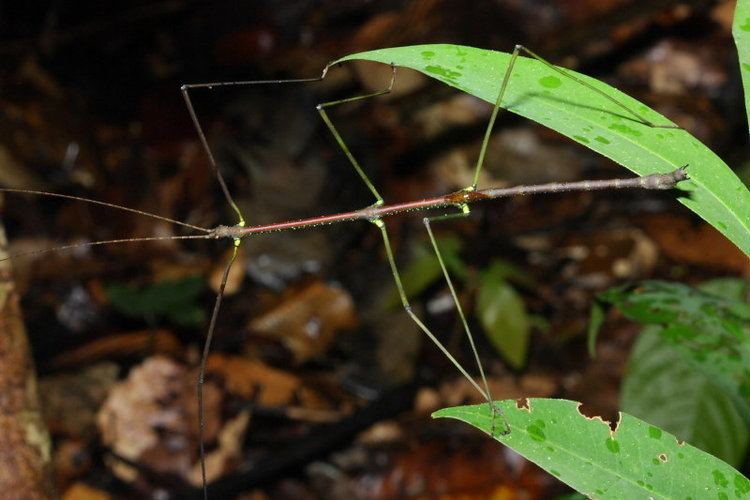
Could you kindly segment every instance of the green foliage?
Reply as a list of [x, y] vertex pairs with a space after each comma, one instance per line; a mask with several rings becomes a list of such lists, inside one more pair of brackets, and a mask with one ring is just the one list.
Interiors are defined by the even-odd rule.
[[[520, 368], [524, 365], [528, 349], [531, 328], [535, 325], [535, 319], [527, 313], [523, 300], [509, 281], [528, 287], [533, 288], [534, 279], [517, 267], [501, 259], [494, 259], [487, 268], [480, 272], [480, 283], [475, 307], [475, 311], [485, 334], [498, 353], [514, 368]], [[402, 281], [408, 296], [416, 296], [438, 281], [443, 277], [438, 259], [430, 245], [423, 245], [417, 249], [415, 257], [402, 273]], [[461, 241], [454, 237], [443, 237], [437, 242], [449, 273], [464, 281], [468, 275], [468, 271], [459, 254], [461, 249]], [[399, 296], [395, 290], [388, 297], [386, 303], [387, 307], [396, 307], [399, 303]]]
[[578, 403], [565, 400], [528, 398], [528, 408], [519, 408], [515, 400], [498, 401], [494, 403], [503, 409], [511, 432], [500, 436], [496, 430], [501, 424], [494, 422], [487, 404], [449, 408], [437, 411], [432, 416], [454, 418], [470, 424], [491, 435], [494, 428], [494, 438], [516, 451], [580, 492], [596, 499], [651, 498], [750, 498], [750, 481], [729, 465], [701, 450], [678, 440], [671, 434], [632, 416], [621, 412], [616, 431], [612, 432], [609, 426], [598, 418], [590, 419], [578, 412]]
[[[623, 405], [736, 465], [747, 451], [750, 417], [750, 309], [747, 282], [726, 280], [695, 289], [675, 283], [648, 282], [637, 288], [619, 287], [600, 295], [600, 302], [615, 305], [628, 317], [649, 326], [634, 350], [623, 389]], [[501, 107], [548, 127], [642, 175], [670, 171], [688, 163], [689, 180], [680, 183], [681, 201], [750, 255], [750, 192], [722, 160], [683, 129], [650, 127], [612, 101], [612, 97], [655, 125], [671, 125], [670, 121], [638, 101], [597, 80], [569, 70], [560, 70], [592, 87], [585, 86], [533, 58], [518, 57]], [[514, 401], [497, 402], [505, 411], [511, 433], [493, 436], [584, 494], [597, 498], [738, 498], [750, 496], [750, 481], [724, 462], [635, 417], [622, 413], [616, 432], [597, 419], [584, 418], [571, 400], [529, 399], [529, 408], [519, 408]], [[511, 54], [445, 44], [392, 48], [350, 55], [338, 60], [368, 60], [411, 68], [494, 104]], [[515, 366], [522, 366], [526, 353], [529, 323], [521, 299], [507, 283], [500, 266], [491, 267], [482, 274], [476, 312], [492, 343]], [[734, 28], [750, 122], [750, 0], [738, 0]], [[490, 433], [499, 427], [486, 404], [438, 410], [433, 416], [457, 418]], [[605, 315], [600, 303], [593, 306], [588, 348], [593, 352], [596, 336]], [[421, 287], [439, 277], [439, 268], [432, 262], [421, 278]]]
[[600, 302], [595, 300], [592, 304], [590, 311], [590, 319], [587, 333], [588, 341], [587, 345], [589, 354], [593, 359], [595, 356], [596, 340], [601, 327], [605, 319], [604, 308]]
[[695, 446], [720, 458], [734, 466], [738, 466], [746, 454], [748, 442], [748, 428], [729, 396], [706, 375], [692, 366], [679, 351], [660, 335], [661, 327], [649, 326], [641, 334], [631, 353], [626, 374], [621, 389], [621, 406], [622, 410], [660, 427]]
[[495, 348], [512, 367], [518, 369], [525, 365], [531, 330], [531, 322], [526, 310], [523, 300], [511, 285], [507, 282], [506, 278], [518, 273], [515, 268], [504, 261], [498, 259], [492, 263], [481, 273], [479, 293], [476, 303], [476, 313], [487, 337]]
[[744, 89], [746, 109], [749, 125], [750, 123], [750, 1], [744, 0], [738, 0], [735, 9], [733, 27], [732, 31], [738, 53], [740, 68], [740, 73], [742, 80]]
[[599, 295], [599, 300], [616, 306], [626, 317], [644, 324], [660, 326], [659, 335], [678, 352], [685, 360], [724, 390], [734, 403], [746, 422], [750, 423], [750, 304], [743, 300], [734, 299], [726, 295], [737, 294], [743, 285], [724, 280], [723, 285], [731, 289], [725, 296], [715, 294], [720, 284], [707, 285], [714, 293], [676, 283], [657, 281], [647, 281], [635, 288], [621, 287], [613, 288]]
[[[686, 192], [680, 201], [702, 217], [750, 256], [750, 192], [722, 160], [703, 144], [684, 130], [657, 128], [640, 123], [611, 101], [591, 89], [561, 75], [535, 59], [519, 57], [510, 80], [502, 106], [508, 110], [547, 126], [641, 175], [671, 171], [687, 163], [690, 180], [681, 182], [678, 188]], [[498, 95], [501, 81], [510, 59], [510, 54], [464, 46], [442, 44], [391, 48], [350, 55], [338, 60], [368, 60], [412, 68], [458, 89], [494, 104]], [[602, 82], [570, 70], [563, 70], [621, 102], [653, 123], [663, 125], [673, 123], [645, 105]]]
[[115, 308], [120, 312], [128, 316], [145, 319], [151, 323], [159, 318], [165, 318], [169, 321], [180, 326], [193, 327], [202, 325], [205, 321], [205, 313], [203, 308], [197, 301], [204, 288], [204, 280], [196, 275], [178, 280], [161, 282], [139, 289], [121, 284], [109, 285], [106, 289], [107, 295]]

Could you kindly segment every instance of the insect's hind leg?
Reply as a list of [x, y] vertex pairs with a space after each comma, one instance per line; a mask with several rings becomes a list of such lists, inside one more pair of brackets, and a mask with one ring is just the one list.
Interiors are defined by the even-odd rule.
[[[419, 328], [449, 360], [475, 389], [490, 403], [493, 419], [493, 428], [494, 426], [494, 416], [497, 412], [497, 408], [492, 403], [491, 395], [486, 382], [486, 378], [483, 377], [485, 387], [480, 386], [457, 359], [453, 356], [443, 344], [414, 312], [408, 299], [397, 267], [385, 224], [381, 218], [371, 220], [380, 230], [384, 244], [387, 258], [390, 268], [403, 308], [409, 316]], [[506, 424], [506, 429], [503, 433], [507, 433], [507, 421]], [[442, 256], [440, 258], [442, 262]]]
[[384, 95], [390, 93], [395, 82], [396, 73], [396, 69], [395, 65], [391, 64], [392, 73], [390, 81], [387, 87], [379, 91], [367, 94], [342, 99], [318, 104], [316, 108], [327, 127], [359, 176], [376, 199], [374, 206], [379, 206], [383, 204], [384, 200], [349, 149], [342, 137], [326, 112], [326, 108], [342, 104], [349, 103], [374, 97]]
[[460, 206], [461, 212], [432, 217], [425, 217], [423, 221], [431, 243], [436, 255], [444, 277], [448, 286], [465, 333], [471, 347], [472, 353], [482, 380], [484, 391], [482, 394], [487, 401], [492, 416], [491, 435], [495, 438], [495, 418], [499, 414], [503, 421], [503, 428], [500, 432], [501, 435], [506, 435], [511, 431], [506, 417], [502, 409], [494, 402], [484, 369], [478, 354], [474, 339], [456, 292], [433, 232], [431, 223], [466, 217], [470, 215], [470, 208], [466, 203]]

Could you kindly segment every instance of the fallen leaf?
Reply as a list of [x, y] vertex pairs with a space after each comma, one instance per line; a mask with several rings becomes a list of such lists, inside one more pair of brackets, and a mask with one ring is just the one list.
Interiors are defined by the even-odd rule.
[[322, 354], [329, 348], [339, 331], [352, 328], [357, 324], [352, 297], [341, 286], [316, 281], [299, 290], [295, 290], [274, 308], [250, 322], [249, 329], [257, 334], [280, 341], [290, 350], [296, 363], [301, 364]]
[[258, 404], [271, 407], [288, 406], [296, 400], [298, 404], [308, 408], [321, 409], [326, 407], [324, 400], [311, 389], [304, 386], [304, 382], [298, 377], [290, 373], [266, 365], [259, 361], [236, 356], [229, 356], [218, 354], [211, 354], [207, 362], [207, 374], [221, 377], [225, 391], [245, 399], [251, 399]]
[[[190, 479], [197, 461], [198, 441], [197, 408], [195, 401], [195, 372], [163, 356], [154, 356], [133, 369], [125, 380], [114, 388], [97, 415], [97, 423], [102, 436], [102, 443], [120, 456], [139, 463], [152, 470], [177, 474]], [[224, 425], [221, 418], [223, 393], [214, 383], [207, 382], [204, 386], [205, 442], [210, 443], [220, 437]], [[134, 481], [138, 475], [136, 469], [113, 459], [108, 462], [116, 476], [126, 481]], [[227, 457], [229, 453], [219, 447], [215, 451]]]

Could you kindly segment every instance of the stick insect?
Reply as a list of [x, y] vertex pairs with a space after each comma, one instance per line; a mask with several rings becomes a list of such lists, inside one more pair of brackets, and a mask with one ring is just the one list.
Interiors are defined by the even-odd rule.
[[[233, 252], [224, 269], [211, 314], [201, 355], [197, 387], [198, 420], [202, 489], [204, 499], [209, 496], [206, 472], [204, 393], [206, 366], [228, 277], [244, 238], [280, 231], [307, 228], [348, 221], [366, 221], [376, 226], [382, 240], [388, 265], [404, 311], [419, 328], [447, 358], [487, 403], [493, 422], [493, 433], [505, 434], [511, 431], [501, 410], [493, 404], [493, 396], [466, 317], [433, 232], [433, 223], [469, 217], [471, 203], [516, 195], [613, 189], [671, 189], [681, 181], [687, 179], [686, 165], [669, 172], [636, 178], [569, 182], [502, 188], [480, 189], [478, 183], [495, 123], [500, 112], [516, 60], [522, 53], [535, 59], [557, 73], [599, 94], [644, 126], [660, 128], [680, 128], [673, 125], [656, 125], [621, 102], [520, 45], [516, 45], [507, 68], [498, 68], [498, 75], [502, 74], [496, 99], [482, 139], [480, 150], [474, 166], [472, 183], [459, 191], [439, 196], [389, 205], [354, 156], [328, 114], [330, 108], [391, 93], [396, 80], [397, 70], [392, 63], [390, 79], [386, 87], [379, 91], [318, 104], [316, 108], [326, 127], [356, 173], [374, 198], [373, 204], [358, 210], [297, 220], [260, 225], [250, 225], [234, 199], [215, 158], [192, 100], [190, 92], [225, 87], [300, 84], [318, 82], [325, 79], [334, 64], [325, 65], [319, 77], [287, 80], [257, 80], [184, 84], [181, 91], [187, 110], [211, 169], [216, 178], [224, 198], [236, 216], [235, 224], [206, 228], [150, 213], [95, 200], [73, 196], [21, 189], [0, 189], [0, 192], [41, 195], [86, 202], [122, 210], [177, 225], [199, 234], [163, 237], [125, 238], [98, 241], [52, 248], [41, 252], [65, 250], [81, 247], [169, 239], [230, 239]], [[458, 361], [413, 310], [398, 269], [384, 218], [395, 214], [421, 210], [439, 210], [438, 214], [424, 217], [422, 221], [448, 287], [479, 374], [479, 381]], [[495, 417], [500, 420], [500, 429], [494, 427]]]

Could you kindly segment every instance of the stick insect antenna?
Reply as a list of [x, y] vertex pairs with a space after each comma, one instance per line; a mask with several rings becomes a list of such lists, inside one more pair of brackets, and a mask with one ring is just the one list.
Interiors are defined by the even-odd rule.
[[211, 233], [210, 229], [198, 226], [155, 214], [135, 209], [120, 205], [102, 201], [83, 197], [34, 190], [7, 188], [0, 188], [0, 192], [20, 194], [27, 194], [59, 198], [80, 201], [132, 213], [192, 229], [206, 233]]
[[0, 259], [0, 262], [7, 260], [25, 258], [47, 253], [64, 251], [90, 247], [127, 243], [173, 240], [184, 240], [207, 239], [212, 239], [211, 235], [186, 235], [182, 236], [179, 235], [175, 236], [147, 237], [126, 238], [107, 240], [103, 240], [92, 242], [85, 242], [48, 248], [37, 250], [12, 254], [4, 258]]

